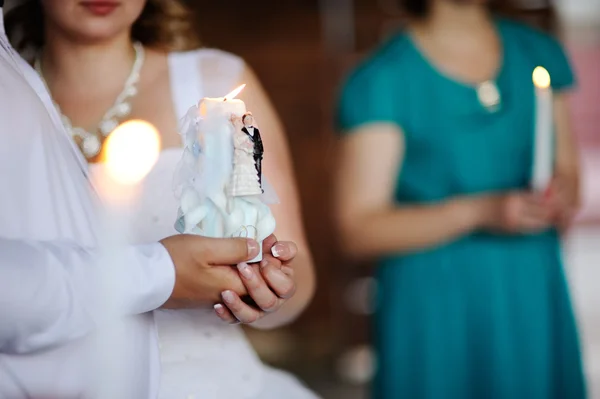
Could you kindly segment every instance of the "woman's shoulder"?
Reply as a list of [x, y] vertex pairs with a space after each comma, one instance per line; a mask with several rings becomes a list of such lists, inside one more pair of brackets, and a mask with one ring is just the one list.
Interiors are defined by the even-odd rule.
[[364, 92], [365, 87], [369, 87], [381, 94], [382, 91], [393, 90], [397, 90], [401, 80], [405, 78], [409, 73], [411, 67], [414, 53], [411, 40], [406, 32], [398, 32], [386, 40], [379, 46], [361, 59], [346, 75], [343, 81], [343, 88], [346, 93], [357, 91]]
[[524, 23], [507, 19], [502, 19], [498, 22], [508, 39], [519, 44], [534, 54], [545, 54], [550, 57], [561, 56], [564, 51], [563, 47], [557, 38], [550, 34], [542, 30]]
[[205, 93], [204, 94], [208, 96], [218, 96], [231, 90], [241, 77], [246, 67], [245, 61], [239, 56], [222, 50], [211, 48], [201, 48], [199, 49], [183, 52], [171, 52], [169, 55], [169, 62], [171, 66], [192, 73], [196, 73]]
[[337, 109], [337, 124], [341, 131], [348, 131], [364, 123], [375, 121], [397, 121], [399, 98], [403, 95], [405, 82], [414, 64], [412, 60], [412, 43], [406, 33], [401, 32], [391, 37], [355, 66], [347, 75], [342, 84]]
[[518, 49], [537, 65], [545, 67], [549, 72], [552, 78], [553, 86], [558, 89], [572, 85], [574, 81], [573, 72], [568, 57], [567, 53], [558, 39], [550, 34], [527, 24], [512, 20], [504, 19], [499, 20], [499, 25], [503, 32], [505, 39], [515, 44]]
[[359, 61], [352, 72], [351, 76], [367, 76], [374, 73], [379, 74], [383, 71], [390, 70], [398, 70], [407, 59], [411, 46], [411, 42], [408, 34], [404, 31], [400, 31], [384, 40], [381, 44]]

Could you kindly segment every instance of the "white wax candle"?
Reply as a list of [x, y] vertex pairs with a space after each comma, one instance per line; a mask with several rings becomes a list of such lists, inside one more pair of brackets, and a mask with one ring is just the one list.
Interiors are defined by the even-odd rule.
[[[227, 96], [220, 98], [203, 98], [199, 105], [199, 112], [202, 118], [202, 122], [200, 134], [202, 145], [204, 168], [212, 172], [204, 178], [216, 184], [206, 184], [210, 189], [206, 198], [199, 203], [193, 204], [192, 208], [200, 207], [207, 212], [197, 224], [200, 234], [211, 237], [245, 237], [255, 239], [262, 245], [261, 240], [272, 233], [274, 229], [274, 222], [269, 224], [265, 222], [273, 218], [269, 208], [259, 200], [259, 195], [233, 196], [228, 188], [231, 184], [234, 160], [234, 142], [233, 138], [237, 129], [241, 129], [242, 125], [241, 119], [247, 110], [244, 101], [234, 98], [245, 86], [241, 86]], [[257, 262], [263, 259], [261, 253], [250, 262]], [[182, 200], [181, 209], [189, 208]], [[265, 213], [260, 221], [259, 214]], [[258, 229], [259, 225], [263, 227], [259, 233]], [[233, 118], [238, 118], [234, 123]]]
[[234, 115], [241, 118], [246, 112], [246, 107], [244, 101], [234, 98], [244, 89], [245, 85], [242, 85], [224, 97], [218, 98], [205, 98], [201, 101], [200, 108], [200, 112], [203, 117], [209, 117]]
[[241, 118], [245, 112], [246, 114], [246, 108], [245, 104], [242, 100], [236, 99], [214, 98], [203, 98], [200, 109], [201, 114], [205, 117], [220, 115], [234, 115]]
[[534, 154], [532, 178], [531, 186], [534, 191], [539, 192], [546, 190], [553, 176], [554, 154], [553, 94], [550, 85], [550, 76], [546, 69], [542, 67], [536, 67], [533, 73], [533, 80], [535, 87], [535, 119]]

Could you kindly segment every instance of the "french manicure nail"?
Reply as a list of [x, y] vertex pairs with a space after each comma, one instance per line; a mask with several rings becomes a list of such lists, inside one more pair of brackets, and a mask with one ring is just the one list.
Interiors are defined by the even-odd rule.
[[223, 305], [219, 304], [215, 304], [214, 307], [215, 312], [220, 315], [224, 314], [224, 309]]
[[228, 290], [229, 291], [224, 291], [222, 294], [222, 299], [223, 297], [224, 301], [230, 303], [234, 301], [234, 296], [232, 292]]
[[271, 248], [271, 252], [273, 256], [277, 258], [283, 255], [286, 249], [284, 244], [280, 244], [280, 243], [275, 245]]
[[247, 241], [247, 248], [249, 259], [253, 259], [256, 255], [258, 252], [259, 248], [258, 244], [255, 240], [249, 239]]
[[246, 263], [242, 263], [238, 264], [238, 269], [241, 274], [247, 279], [251, 279], [253, 276], [253, 272], [251, 267]]

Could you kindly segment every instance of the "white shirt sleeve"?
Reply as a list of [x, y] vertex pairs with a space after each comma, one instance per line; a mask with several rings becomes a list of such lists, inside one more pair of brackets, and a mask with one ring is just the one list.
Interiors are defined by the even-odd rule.
[[[94, 304], [93, 292], [97, 292], [97, 267], [99, 254], [70, 244], [29, 242], [4, 239], [0, 238], [0, 353], [27, 353], [46, 349], [78, 339], [92, 332], [98, 323], [99, 314]], [[147, 245], [128, 247], [123, 255], [127, 269], [120, 274], [121, 284], [115, 284], [115, 292], [110, 292], [118, 301], [119, 310], [124, 315], [140, 314], [160, 307], [170, 297], [174, 284], [174, 266], [166, 249], [159, 243]]]
[[[99, 295], [99, 276], [103, 276], [107, 266], [115, 266], [116, 262], [108, 263], [99, 251], [87, 249], [95, 244], [94, 228], [94, 205], [82, 166], [74, 155], [73, 142], [60, 127], [60, 120], [40, 79], [12, 50], [2, 29], [2, 10], [0, 9], [0, 237], [36, 237], [30, 242], [0, 238], [0, 353], [24, 354], [49, 349], [89, 335], [103, 321], [105, 302], [114, 303], [119, 313], [111, 316], [132, 315], [144, 313], [160, 307], [171, 294], [175, 279], [174, 266], [165, 248], [159, 244], [128, 247], [119, 252], [118, 267], [108, 267], [116, 276], [112, 276], [109, 289]], [[70, 244], [76, 241], [81, 245]]]

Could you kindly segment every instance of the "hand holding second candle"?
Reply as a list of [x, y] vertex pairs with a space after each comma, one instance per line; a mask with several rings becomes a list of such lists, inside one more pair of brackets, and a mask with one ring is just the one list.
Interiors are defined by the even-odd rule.
[[223, 303], [219, 303], [214, 306], [216, 314], [226, 322], [234, 324], [241, 322], [247, 324], [256, 322], [267, 314], [277, 310], [295, 293], [296, 287], [294, 279], [293, 269], [289, 266], [291, 261], [295, 258], [297, 251], [296, 245], [292, 242], [277, 242], [276, 236], [272, 235], [263, 242], [263, 260], [258, 265], [251, 265], [244, 263], [238, 265], [240, 276], [247, 290], [253, 304], [250, 304], [232, 290], [222, 292]]
[[502, 194], [481, 197], [474, 200], [479, 206], [474, 209], [479, 221], [477, 224], [486, 229], [498, 232], [512, 234], [526, 234], [537, 233], [547, 229], [552, 225], [552, 209], [547, 199], [536, 193], [525, 191], [515, 191]]
[[552, 221], [559, 231], [564, 232], [569, 228], [580, 206], [577, 187], [575, 183], [561, 176], [555, 176], [549, 186], [545, 196], [547, 203], [551, 210]]

